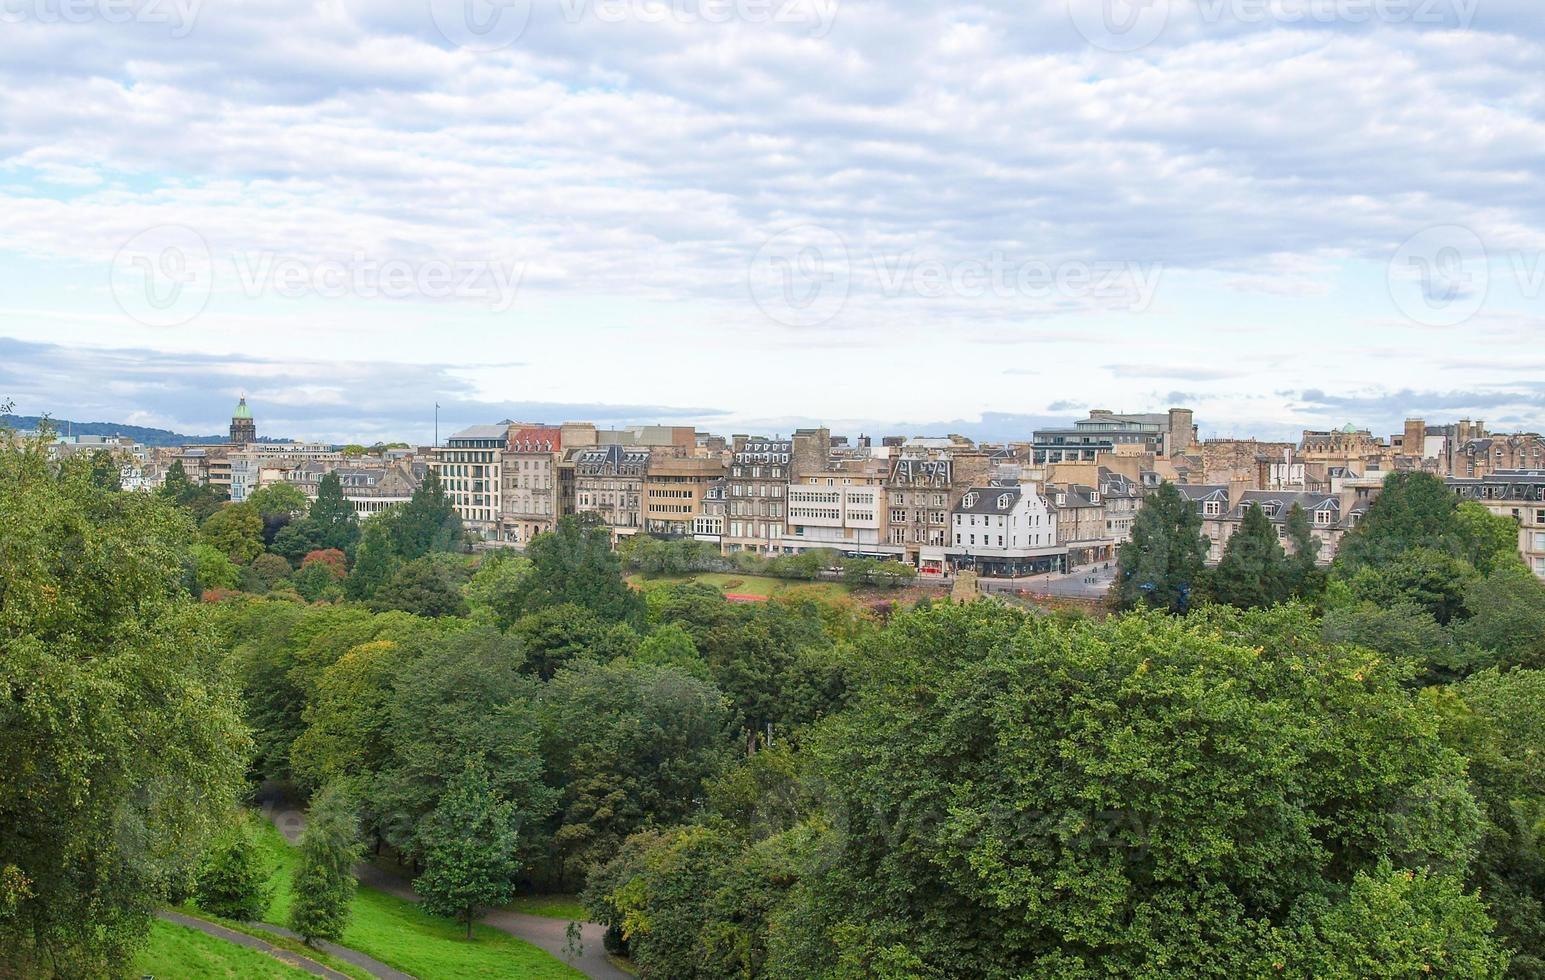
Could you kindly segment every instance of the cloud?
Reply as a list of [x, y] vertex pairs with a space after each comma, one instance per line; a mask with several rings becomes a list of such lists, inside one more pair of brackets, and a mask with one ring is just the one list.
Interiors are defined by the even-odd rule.
[[237, 398], [246, 395], [263, 435], [342, 441], [404, 440], [429, 442], [438, 401], [441, 437], [467, 425], [509, 419], [537, 422], [587, 420], [602, 425], [711, 422], [725, 413], [704, 407], [485, 399], [455, 373], [463, 366], [443, 364], [404, 365], [370, 362], [345, 363], [196, 354], [169, 354], [138, 349], [73, 348], [0, 338], [0, 398], [12, 398], [20, 415], [44, 414], [81, 421], [103, 420], [197, 432], [224, 431]]

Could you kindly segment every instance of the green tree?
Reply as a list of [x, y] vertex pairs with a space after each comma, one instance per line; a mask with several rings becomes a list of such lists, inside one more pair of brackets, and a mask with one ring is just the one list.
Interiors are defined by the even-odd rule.
[[309, 945], [320, 939], [336, 941], [341, 939], [349, 920], [357, 883], [353, 868], [363, 854], [354, 802], [340, 786], [330, 785], [313, 798], [299, 843], [300, 856], [292, 885], [292, 902], [289, 914], [289, 927]]
[[1463, 557], [1483, 575], [1490, 575], [1500, 569], [1521, 564], [1519, 552], [1519, 522], [1511, 517], [1492, 514], [1483, 504], [1475, 501], [1464, 501], [1456, 507], [1454, 519]]
[[1251, 504], [1245, 511], [1240, 526], [1229, 538], [1217, 569], [1212, 578], [1213, 593], [1218, 601], [1240, 608], [1266, 607], [1282, 601], [1289, 595], [1289, 575], [1286, 555], [1278, 539], [1276, 529], [1257, 502]]
[[397, 560], [387, 526], [380, 520], [373, 518], [364, 522], [353, 567], [345, 584], [345, 593], [348, 598], [357, 601], [369, 601], [391, 580], [397, 569]]
[[192, 545], [188, 552], [193, 588], [198, 593], [213, 590], [236, 589], [240, 581], [240, 570], [222, 550], [205, 543]]
[[427, 821], [423, 833], [425, 844], [425, 872], [413, 881], [427, 911], [465, 923], [467, 939], [472, 939], [472, 927], [484, 908], [505, 904], [514, 897], [515, 880], [522, 867], [516, 856], [519, 836], [515, 806], [497, 794], [481, 761], [469, 757], [460, 773], [452, 777], [441, 800]]
[[[246, 502], [252, 504], [258, 511], [263, 521], [263, 538], [265, 546], [272, 548], [279, 532], [289, 524], [305, 516], [309, 508], [309, 502], [303, 491], [290, 483], [274, 483], [259, 488], [248, 495]], [[316, 547], [317, 543], [310, 543], [308, 547], [300, 549], [301, 554]]]
[[1415, 549], [1433, 550], [1458, 558], [1465, 553], [1456, 517], [1457, 498], [1439, 478], [1426, 473], [1400, 472], [1386, 477], [1379, 493], [1355, 528], [1344, 537], [1338, 551], [1336, 564], [1347, 578], [1365, 567], [1381, 565]]
[[538, 682], [517, 672], [520, 661], [519, 644], [491, 629], [475, 627], [434, 639], [422, 652], [403, 661], [393, 681], [384, 741], [388, 756], [373, 770], [366, 813], [381, 837], [413, 861], [423, 861], [429, 841], [423, 835], [424, 822], [445, 791], [447, 777], [457, 772], [468, 757], [482, 758], [501, 798], [515, 804], [522, 831], [518, 859], [525, 865], [543, 856], [547, 842], [540, 828], [554, 810], [555, 791], [545, 784], [536, 706]]
[[1302, 599], [1318, 599], [1325, 589], [1325, 576], [1318, 566], [1318, 558], [1322, 547], [1321, 542], [1313, 533], [1308, 514], [1296, 501], [1289, 510], [1285, 523], [1286, 536], [1292, 547], [1292, 554], [1287, 558], [1286, 571], [1286, 583], [1291, 596]]
[[257, 921], [265, 913], [272, 898], [272, 888], [268, 885], [274, 869], [266, 865], [250, 824], [250, 817], [243, 811], [237, 811], [233, 820], [213, 841], [198, 870], [194, 887], [194, 899], [199, 908], [213, 915], [239, 921]]
[[91, 479], [94, 484], [102, 489], [115, 492], [121, 490], [121, 473], [119, 465], [108, 451], [98, 449], [91, 454]]
[[627, 836], [649, 819], [666, 824], [687, 819], [701, 803], [707, 782], [719, 774], [736, 748], [728, 706], [717, 688], [676, 668], [635, 665], [621, 659], [608, 664], [581, 662], [558, 673], [543, 691], [540, 708], [542, 723], [542, 757], [563, 796], [554, 843], [561, 864], [557, 876], [565, 884], [608, 858]]
[[[827, 800], [806, 871], [779, 910], [768, 975], [839, 975], [844, 971], [945, 976], [1246, 976], [1268, 975], [1282, 936], [1301, 929], [1293, 909], [1352, 888], [1359, 873], [1379, 877], [1382, 866], [1433, 876], [1446, 891], [1464, 875], [1480, 830], [1480, 813], [1466, 786], [1464, 758], [1439, 740], [1439, 716], [1404, 686], [1404, 668], [1357, 648], [1331, 647], [1318, 639], [1319, 624], [1301, 607], [1242, 611], [1210, 606], [1181, 619], [1143, 613], [1105, 621], [1034, 619], [980, 602], [899, 615], [863, 650], [868, 677], [849, 705], [804, 739]], [[1418, 901], [1404, 928], [1413, 936], [1457, 933], [1443, 948], [1483, 951], [1473, 962], [1489, 963], [1485, 917], [1458, 919]]]
[[522, 615], [555, 606], [570, 604], [587, 609], [609, 623], [641, 618], [643, 599], [622, 580], [620, 559], [610, 546], [610, 531], [593, 514], [578, 515], [570, 515], [560, 519], [554, 531], [536, 536], [526, 548], [532, 567], [508, 599], [508, 605], [495, 611], [510, 622]]
[[286, 522], [272, 537], [270, 548], [276, 553], [281, 555], [294, 564], [299, 564], [306, 554], [323, 548], [323, 535], [321, 529], [307, 517]]
[[660, 667], [673, 667], [702, 680], [711, 680], [709, 669], [686, 630], [675, 624], [667, 624], [660, 627], [641, 641], [632, 657], [633, 663]]
[[336, 549], [320, 549], [307, 554], [302, 561], [300, 568], [293, 577], [293, 584], [301, 596], [309, 601], [330, 601], [341, 597], [346, 574], [344, 553]]
[[247, 503], [227, 503], [203, 522], [202, 535], [207, 543], [226, 554], [232, 562], [243, 565], [249, 563], [263, 552], [263, 519], [255, 507]]
[[54, 467], [42, 445], [26, 444], [0, 451], [0, 701], [0, 974], [35, 977], [121, 975], [173, 882], [185, 880], [210, 834], [232, 806], [252, 744], [242, 723], [236, 689], [222, 669], [218, 638], [200, 608], [188, 598], [183, 576], [192, 523], [159, 495], [114, 494], [93, 483], [86, 467], [72, 460]]
[[351, 552], [359, 537], [358, 516], [353, 506], [344, 496], [340, 479], [335, 471], [326, 473], [319, 483], [317, 495], [309, 510], [308, 519], [319, 531], [321, 548]]
[[396, 553], [405, 561], [415, 560], [437, 551], [454, 551], [462, 549], [465, 533], [460, 517], [444, 492], [437, 474], [432, 469], [407, 503], [390, 512], [390, 527]]
[[1203, 580], [1205, 560], [1210, 544], [1201, 531], [1201, 521], [1196, 505], [1185, 497], [1168, 481], [1142, 505], [1133, 523], [1132, 538], [1120, 549], [1116, 582], [1117, 600], [1126, 609], [1144, 607], [1184, 612]]
[[1450, 743], [1469, 757], [1471, 782], [1486, 815], [1485, 834], [1469, 882], [1486, 898], [1499, 925], [1499, 933], [1514, 951], [1510, 976], [1530, 979], [1545, 976], [1545, 751], [1545, 670], [1484, 670], [1452, 688], [1428, 693], [1447, 713], [1446, 733]]
[[1489, 576], [1473, 581], [1466, 590], [1463, 601], [1470, 618], [1454, 627], [1456, 639], [1466, 648], [1469, 666], [1477, 668], [1487, 666], [1545, 668], [1545, 584], [1518, 561], [1499, 565]]
[[581, 658], [610, 659], [603, 656], [608, 630], [606, 624], [587, 609], [573, 605], [561, 605], [542, 609], [520, 617], [509, 630], [511, 636], [520, 640], [525, 659], [522, 669], [548, 681], [566, 664]]
[[280, 555], [265, 552], [254, 559], [251, 566], [253, 571], [257, 591], [267, 592], [290, 577], [294, 570], [288, 561]]
[[291, 765], [296, 781], [305, 789], [312, 790], [336, 782], [364, 783], [383, 768], [387, 754], [386, 732], [394, 678], [403, 649], [392, 640], [376, 640], [357, 645], [324, 669], [302, 716], [306, 726], [290, 746]]
[[522, 581], [532, 568], [531, 563], [526, 558], [503, 551], [495, 551], [485, 556], [464, 591], [472, 615], [480, 620], [494, 623], [499, 629], [508, 629], [514, 622], [504, 616], [516, 608], [514, 597]]
[[425, 557], [403, 563], [395, 572], [389, 582], [377, 589], [371, 607], [381, 611], [395, 609], [430, 618], [449, 616], [460, 617], [468, 615], [468, 608], [461, 594], [442, 569], [429, 558]]
[[1426, 610], [1441, 624], [1446, 625], [1465, 614], [1465, 596], [1477, 577], [1473, 566], [1449, 552], [1418, 545], [1407, 550], [1386, 552], [1378, 562], [1359, 565], [1347, 581], [1353, 597], [1385, 607], [1411, 603]]

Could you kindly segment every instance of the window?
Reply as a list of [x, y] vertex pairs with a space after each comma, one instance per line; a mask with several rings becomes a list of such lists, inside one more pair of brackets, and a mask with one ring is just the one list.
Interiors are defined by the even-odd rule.
[[1220, 503], [1215, 500], [1209, 500], [1204, 502], [1203, 509], [1204, 516], [1210, 516], [1214, 517], [1219, 515], [1220, 511]]

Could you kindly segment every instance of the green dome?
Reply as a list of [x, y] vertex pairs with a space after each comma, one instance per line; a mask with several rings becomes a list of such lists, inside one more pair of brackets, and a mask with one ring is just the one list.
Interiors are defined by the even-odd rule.
[[247, 406], [243, 395], [233, 413], [232, 419], [251, 419], [252, 415], [250, 410]]
[[1352, 423], [1348, 422], [1341, 431], [1346, 434], [1355, 434], [1360, 430]]

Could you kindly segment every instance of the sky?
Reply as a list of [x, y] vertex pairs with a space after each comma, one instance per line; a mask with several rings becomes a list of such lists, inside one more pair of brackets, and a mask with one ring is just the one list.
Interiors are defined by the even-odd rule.
[[438, 402], [441, 430], [500, 420], [692, 423], [714, 431], [780, 433], [811, 423], [866, 434], [959, 432], [1000, 440], [1098, 408], [1135, 412], [1192, 407], [1204, 435], [1280, 438], [1351, 422], [1390, 434], [1406, 416], [1484, 419], [1496, 431], [1545, 429], [1545, 32], [1535, 0], [1028, 0], [992, 4], [856, 0], [0, 0], [0, 397], [21, 413], [217, 433], [244, 393], [264, 434], [339, 441], [430, 440]]

